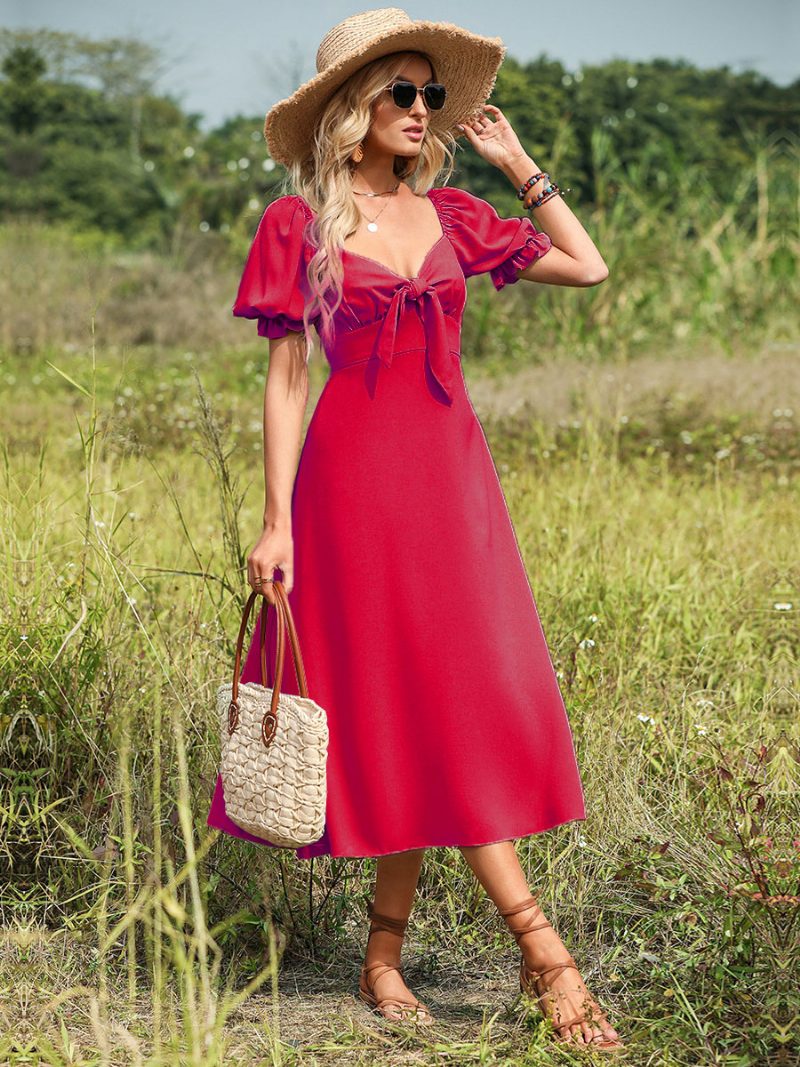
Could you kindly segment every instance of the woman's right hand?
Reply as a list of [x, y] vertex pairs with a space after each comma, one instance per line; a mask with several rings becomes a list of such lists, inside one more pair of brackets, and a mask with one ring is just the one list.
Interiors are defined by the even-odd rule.
[[[275, 604], [275, 596], [272, 584], [267, 579], [273, 578], [273, 572], [276, 567], [280, 568], [283, 575], [283, 583], [287, 596], [291, 591], [293, 584], [293, 540], [290, 526], [269, 526], [264, 528], [260, 538], [247, 558], [248, 582], [252, 589], [264, 595], [270, 604]], [[258, 576], [264, 579], [258, 586], [255, 581]]]

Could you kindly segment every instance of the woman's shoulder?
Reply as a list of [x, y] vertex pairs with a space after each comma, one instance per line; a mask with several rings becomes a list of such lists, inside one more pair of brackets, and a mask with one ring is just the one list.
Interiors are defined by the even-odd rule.
[[270, 220], [292, 222], [296, 216], [303, 218], [310, 218], [312, 214], [311, 210], [303, 197], [297, 194], [287, 193], [276, 198], [268, 204], [264, 212], [264, 217], [269, 216]]
[[469, 244], [482, 234], [494, 228], [499, 219], [496, 209], [486, 200], [464, 188], [449, 185], [431, 188], [429, 195], [433, 198], [444, 231], [454, 243]]
[[446, 185], [432, 188], [429, 193], [445, 223], [453, 228], [471, 227], [481, 220], [497, 216], [495, 209], [489, 202], [464, 188]]
[[463, 188], [444, 186], [431, 191], [444, 229], [456, 249], [465, 277], [482, 273], [491, 273], [496, 289], [518, 280], [518, 270], [549, 249], [552, 241], [547, 234], [537, 232], [529, 216], [519, 215], [501, 216], [491, 203]]
[[465, 210], [472, 208], [477, 204], [485, 204], [486, 202], [468, 190], [457, 186], [446, 185], [432, 188], [429, 195], [433, 197], [439, 206], [446, 210], [457, 211], [458, 209]]
[[299, 255], [301, 248], [308, 257], [307, 239], [307, 228], [312, 216], [304, 199], [300, 195], [290, 193], [282, 195], [272, 200], [264, 210], [257, 229], [256, 240], [260, 243], [275, 246], [283, 246], [294, 255]]

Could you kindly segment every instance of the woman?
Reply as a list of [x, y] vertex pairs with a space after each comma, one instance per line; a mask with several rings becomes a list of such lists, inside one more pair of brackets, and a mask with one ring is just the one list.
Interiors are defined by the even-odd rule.
[[[309, 694], [327, 711], [330, 733], [325, 831], [319, 841], [296, 850], [297, 856], [376, 856], [377, 876], [359, 995], [386, 1018], [431, 1022], [432, 1015], [403, 981], [400, 950], [426, 847], [458, 846], [521, 948], [520, 986], [553, 1021], [559, 1040], [597, 1048], [622, 1048], [617, 1034], [588, 993], [576, 965], [531, 895], [513, 840], [586, 816], [571, 732], [511, 521], [484, 434], [467, 394], [460, 363], [460, 329], [468, 276], [489, 272], [496, 289], [524, 280], [589, 287], [607, 277], [607, 267], [585, 230], [522, 146], [499, 109], [485, 104], [504, 54], [503, 43], [448, 24], [415, 21], [392, 7], [350, 17], [327, 33], [317, 54], [317, 75], [269, 112], [264, 129], [272, 158], [286, 165], [293, 190], [270, 204], [257, 228], [233, 312], [255, 320], [270, 346], [265, 405], [266, 502], [263, 533], [248, 559], [248, 581], [274, 604], [270, 583], [279, 568], [302, 644]], [[432, 184], [452, 171], [455, 138], [463, 133], [481, 157], [504, 173], [544, 228], [538, 232], [528, 216], [505, 219], [467, 190]], [[317, 328], [331, 370], [297, 457], [305, 407], [311, 323]], [[219, 776], [207, 823], [233, 835], [276, 848], [228, 819]], [[241, 680], [260, 681], [256, 625]], [[274, 684], [275, 612], [268, 612], [269, 686]], [[291, 657], [286, 656], [281, 688], [297, 693]]]

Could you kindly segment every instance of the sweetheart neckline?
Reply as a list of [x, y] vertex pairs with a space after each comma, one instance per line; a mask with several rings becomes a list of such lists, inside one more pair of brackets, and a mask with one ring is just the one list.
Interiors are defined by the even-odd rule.
[[[430, 258], [441, 243], [448, 237], [435, 198], [430, 195], [438, 187], [433, 187], [426, 192], [425, 196], [433, 205], [442, 232], [440, 236], [427, 251], [416, 274], [412, 276], [408, 276], [401, 274], [374, 258], [343, 247], [342, 252], [369, 262], [382, 269], [396, 278], [409, 283], [420, 279], [427, 265]], [[302, 196], [299, 197], [310, 217], [313, 217], [313, 211]]]
[[420, 279], [425, 269], [430, 258], [439, 245], [447, 238], [444, 232], [429, 249], [415, 275], [411, 276], [402, 275], [378, 260], [346, 248], [343, 248], [343, 252], [350, 256], [355, 256], [373, 264], [391, 274], [395, 277], [407, 282], [415, 281]]

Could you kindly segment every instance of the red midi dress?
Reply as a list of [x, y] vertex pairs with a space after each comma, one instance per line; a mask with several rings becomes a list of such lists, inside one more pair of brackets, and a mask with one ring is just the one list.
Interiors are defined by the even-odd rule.
[[[306, 431], [291, 496], [295, 580], [289, 598], [303, 656], [309, 695], [327, 711], [329, 734], [325, 830], [317, 842], [295, 849], [298, 858], [375, 856], [429, 846], [474, 845], [524, 837], [585, 816], [583, 793], [568, 719], [509, 512], [483, 429], [469, 398], [462, 370], [460, 334], [468, 277], [488, 272], [496, 289], [518, 281], [517, 272], [551, 249], [550, 236], [536, 230], [528, 216], [502, 218], [488, 202], [458, 187], [438, 187], [428, 191], [443, 230], [412, 279], [399, 275], [373, 258], [343, 250], [344, 296], [335, 316], [336, 335], [325, 354], [331, 370]], [[309, 291], [304, 269], [314, 251], [304, 231], [313, 211], [299, 195], [284, 195], [266, 207], [249, 253], [232, 313], [257, 320], [259, 336], [273, 339], [302, 328], [302, 310]], [[234, 836], [270, 847], [279, 847], [240, 828], [226, 816], [222, 779], [218, 775], [206, 824]], [[241, 682], [261, 681], [258, 657], [259, 618], [254, 612]], [[274, 685], [276, 610], [270, 606], [267, 621], [268, 685]], [[280, 688], [299, 693], [288, 649]]]

